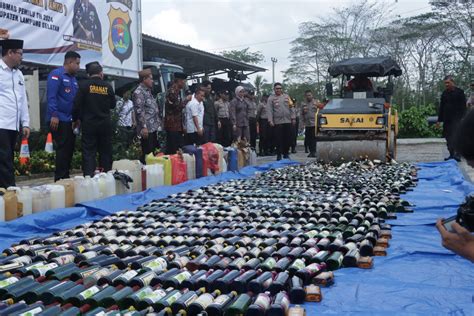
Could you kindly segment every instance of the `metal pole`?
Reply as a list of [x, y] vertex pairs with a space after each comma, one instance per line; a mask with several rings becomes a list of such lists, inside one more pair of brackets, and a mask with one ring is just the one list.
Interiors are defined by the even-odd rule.
[[272, 84], [276, 83], [275, 82], [275, 65], [277, 62], [278, 61], [277, 58], [273, 57], [271, 57], [272, 65]]

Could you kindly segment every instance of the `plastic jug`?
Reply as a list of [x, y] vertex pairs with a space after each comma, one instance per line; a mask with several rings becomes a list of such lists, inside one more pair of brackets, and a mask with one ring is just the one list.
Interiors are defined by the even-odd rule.
[[97, 173], [92, 179], [98, 183], [99, 191], [99, 198], [104, 198], [107, 196], [107, 192], [106, 173]]
[[190, 180], [195, 179], [196, 177], [196, 166], [195, 159], [194, 155], [184, 153], [183, 156], [184, 161], [186, 162], [187, 170], [187, 179]]
[[172, 165], [172, 184], [175, 185], [187, 181], [187, 165], [183, 158], [181, 154], [170, 155], [170, 157]]
[[32, 199], [33, 213], [35, 213], [51, 209], [51, 196], [49, 188], [47, 186], [43, 185], [44, 186], [40, 186], [32, 188]]
[[99, 184], [97, 180], [93, 179], [89, 176], [85, 176], [84, 180], [84, 184], [87, 192], [86, 200], [84, 201], [92, 201], [96, 200], [100, 198], [100, 193]]
[[[117, 180], [116, 181], [114, 177], [114, 180], [116, 188], [116, 194], [118, 195], [130, 193], [132, 192], [132, 183], [129, 183], [129, 187], [131, 188], [126, 188], [126, 187], [121, 181]], [[118, 170], [118, 172], [126, 174], [130, 176], [131, 176], [129, 171], [127, 170]]]
[[228, 171], [238, 171], [238, 156], [237, 151], [235, 148], [231, 147], [228, 147], [224, 149], [226, 150], [228, 154], [228, 158], [227, 163]]
[[65, 208], [66, 203], [65, 190], [64, 186], [60, 185], [47, 185], [48, 190], [49, 188], [50, 194], [50, 200], [51, 198], [50, 205], [51, 209]]
[[0, 194], [0, 222], [4, 222], [5, 220], [5, 206], [3, 196], [3, 194]]
[[152, 165], [147, 165], [143, 168], [145, 168], [146, 176], [146, 189], [165, 185], [164, 184], [164, 178], [163, 165], [159, 164], [150, 164]]
[[257, 165], [257, 155], [255, 151], [254, 150], [250, 150], [249, 165], [252, 166]]
[[214, 146], [215, 146], [217, 150], [219, 155], [218, 159], [219, 163], [218, 162], [219, 170], [216, 171], [216, 175], [217, 174], [224, 172], [224, 160], [225, 162], [224, 155], [224, 149], [222, 145], [215, 143], [214, 142]]
[[6, 190], [11, 191], [15, 191], [17, 196], [18, 202], [17, 210], [18, 212], [18, 217], [19, 217], [32, 214], [32, 194], [31, 189], [27, 186], [21, 188], [17, 187], [10, 187]]
[[183, 152], [187, 153], [194, 156], [195, 162], [195, 172], [196, 178], [199, 178], [203, 176], [203, 150], [200, 148], [198, 148], [193, 145], [186, 145], [188, 146], [183, 146]]
[[105, 176], [106, 182], [106, 196], [104, 197], [110, 197], [116, 195], [116, 188], [115, 179], [113, 175], [113, 171], [108, 171]]
[[164, 185], [171, 185], [172, 183], [172, 166], [170, 156], [165, 155], [156, 157], [151, 152], [150, 154], [146, 156], [146, 161], [147, 165], [152, 164], [159, 164], [163, 165], [164, 177]]
[[57, 185], [60, 185], [64, 187], [65, 193], [65, 207], [73, 207], [75, 204], [75, 188], [74, 190], [75, 183], [73, 179], [63, 179], [54, 183]]
[[88, 190], [85, 184], [85, 178], [82, 176], [75, 176], [74, 179], [74, 190], [75, 202], [76, 204], [84, 202], [87, 200], [88, 192], [87, 193]]
[[142, 191], [142, 165], [140, 161], [138, 160], [128, 160], [124, 159], [122, 160], [114, 161], [113, 164], [112, 169], [121, 170], [128, 170], [129, 172], [130, 177], [133, 179], [133, 183], [130, 184], [132, 193], [133, 192], [138, 192]]
[[15, 190], [6, 190], [2, 189], [3, 194], [4, 208], [4, 219], [5, 221], [9, 221], [15, 219], [20, 215], [21, 217], [22, 213], [18, 214], [18, 200], [17, 195]]

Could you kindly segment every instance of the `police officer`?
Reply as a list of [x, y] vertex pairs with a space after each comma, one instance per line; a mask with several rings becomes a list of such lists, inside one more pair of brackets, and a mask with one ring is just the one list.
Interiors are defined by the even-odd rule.
[[267, 112], [266, 103], [268, 99], [268, 94], [263, 94], [261, 99], [257, 108], [257, 117], [259, 128], [259, 156], [266, 156], [270, 154], [270, 131], [268, 121], [268, 117]]
[[69, 177], [69, 173], [75, 144], [75, 136], [73, 133], [71, 113], [75, 96], [78, 90], [78, 84], [75, 75], [79, 69], [81, 56], [77, 52], [70, 51], [65, 54], [64, 62], [63, 66], [54, 70], [49, 74], [47, 82], [47, 93], [48, 107], [46, 120], [49, 124], [56, 147], [56, 160], [55, 181]]
[[113, 89], [110, 84], [105, 81], [102, 66], [97, 62], [93, 62], [86, 65], [86, 71], [89, 75], [89, 79], [81, 82], [80, 87], [74, 102], [74, 106], [72, 116], [74, 122], [74, 128], [80, 124], [82, 127], [82, 141], [83, 171], [84, 175], [93, 176], [96, 169], [96, 154], [99, 153], [99, 167], [105, 171], [111, 170], [112, 164], [112, 132], [111, 111], [116, 105], [116, 101]]
[[250, 140], [249, 121], [249, 113], [248, 111], [249, 105], [245, 97], [245, 90], [243, 86], [238, 86], [235, 90], [235, 98], [231, 101], [229, 105], [230, 113], [230, 118], [233, 126], [234, 136], [235, 139], [244, 139], [248, 142]]
[[0, 156], [0, 187], [5, 188], [15, 185], [14, 160], [14, 149], [20, 128], [22, 131], [23, 137], [28, 138], [30, 133], [29, 124], [29, 118], [25, 81], [22, 73], [18, 68], [22, 61], [23, 49], [23, 41], [15, 39], [6, 39], [0, 41], [2, 53], [2, 58], [0, 61]]
[[250, 146], [255, 149], [256, 148], [257, 130], [257, 118], [256, 120], [257, 112], [257, 106], [255, 100], [255, 95], [253, 90], [251, 90], [246, 94], [246, 98], [248, 105], [248, 114], [250, 138]]
[[454, 80], [452, 76], [447, 76], [444, 78], [445, 90], [441, 96], [438, 120], [438, 126], [441, 121], [443, 124], [443, 135], [446, 139], [449, 155], [445, 160], [454, 159], [460, 162], [460, 158], [455, 149], [455, 141], [456, 129], [460, 122], [466, 112], [466, 97], [463, 90], [455, 86]]
[[300, 115], [300, 107], [299, 107], [295, 98], [292, 98], [292, 101], [294, 105], [295, 109], [295, 123], [296, 124], [292, 125], [292, 134], [291, 147], [291, 151], [292, 153], [296, 153], [297, 140], [299, 131]]
[[307, 144], [310, 153], [309, 153], [308, 157], [312, 158], [316, 158], [316, 150], [315, 127], [315, 117], [318, 107], [318, 102], [314, 98], [311, 90], [305, 90], [305, 100], [301, 104], [301, 119], [304, 125], [305, 129], [305, 144]]
[[232, 124], [230, 120], [229, 103], [229, 91], [226, 90], [219, 93], [220, 99], [214, 103], [215, 105], [220, 125], [220, 127], [218, 130], [218, 141], [222, 146], [227, 147], [231, 145], [232, 141]]
[[175, 73], [173, 82], [166, 95], [165, 106], [165, 114], [164, 125], [166, 132], [166, 152], [168, 155], [172, 154], [176, 154], [177, 150], [184, 145], [183, 112], [185, 105], [181, 97], [181, 91], [185, 86], [187, 75], [180, 72]]
[[202, 83], [201, 87], [205, 92], [205, 98], [203, 102], [204, 106], [204, 122], [203, 120], [204, 128], [204, 142], [216, 142], [217, 130], [221, 124], [218, 121], [217, 113], [215, 107], [214, 103], [214, 99], [212, 95], [212, 85], [210, 81], [207, 80]]
[[293, 103], [291, 99], [288, 95], [283, 93], [281, 83], [274, 83], [274, 94], [269, 97], [267, 103], [269, 125], [275, 127], [274, 134], [277, 150], [277, 160], [281, 160], [282, 158], [289, 159], [289, 150], [291, 145], [292, 135], [292, 125], [295, 125], [295, 121], [296, 117]]

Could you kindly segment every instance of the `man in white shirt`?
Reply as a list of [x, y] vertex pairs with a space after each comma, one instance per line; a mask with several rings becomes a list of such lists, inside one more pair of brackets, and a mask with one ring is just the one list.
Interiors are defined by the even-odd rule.
[[200, 87], [198, 87], [190, 102], [187, 103], [186, 108], [186, 145], [201, 145], [203, 141], [203, 129], [204, 107], [203, 102], [205, 95], [205, 90]]
[[14, 147], [21, 127], [24, 139], [30, 136], [28, 106], [25, 85], [25, 81], [22, 73], [18, 68], [22, 61], [23, 51], [23, 40], [8, 39], [0, 41], [2, 56], [0, 63], [0, 162], [0, 188], [5, 188], [15, 185], [14, 162]]

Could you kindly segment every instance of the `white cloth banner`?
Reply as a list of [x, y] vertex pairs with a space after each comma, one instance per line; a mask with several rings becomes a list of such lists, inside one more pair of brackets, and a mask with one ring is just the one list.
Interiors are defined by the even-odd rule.
[[64, 54], [68, 51], [77, 51], [81, 56], [81, 65], [82, 69], [89, 62], [98, 61], [104, 66], [105, 72], [109, 74], [136, 77], [138, 71], [141, 67], [141, 52], [140, 1], [134, 0], [64, 0], [60, 1], [50, 0], [0, 0], [0, 26], [8, 30], [11, 38], [24, 39], [24, 60], [28, 62], [58, 66], [63, 64]]

